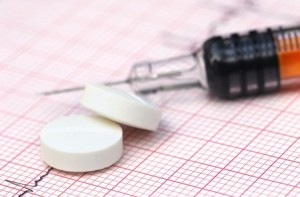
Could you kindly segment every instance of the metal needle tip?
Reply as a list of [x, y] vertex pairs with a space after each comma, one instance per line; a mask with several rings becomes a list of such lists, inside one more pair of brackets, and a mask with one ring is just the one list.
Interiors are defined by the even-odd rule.
[[67, 89], [54, 90], [40, 93], [40, 95], [48, 96], [51, 95], [65, 93], [70, 92], [79, 91], [84, 89], [84, 86], [80, 86], [80, 87], [67, 88]]
[[[52, 95], [65, 93], [79, 91], [84, 90], [85, 87], [83, 86], [77, 86], [79, 87], [74, 87], [65, 89], [61, 89], [57, 90], [48, 91], [40, 93], [38, 94], [40, 95], [47, 96]], [[111, 82], [104, 83], [103, 85], [111, 86], [118, 85], [122, 84], [127, 83], [131, 80], [127, 79], [125, 80], [123, 80]]]

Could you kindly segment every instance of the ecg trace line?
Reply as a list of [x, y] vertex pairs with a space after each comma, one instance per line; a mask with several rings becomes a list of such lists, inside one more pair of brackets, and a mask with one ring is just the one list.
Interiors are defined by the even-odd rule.
[[34, 180], [34, 181], [33, 185], [21, 183], [19, 182], [8, 180], [9, 179], [5, 180], [5, 181], [9, 183], [14, 185], [19, 186], [26, 189], [25, 191], [18, 195], [18, 197], [21, 197], [28, 193], [33, 192], [35, 191], [32, 188], [38, 187], [38, 185], [44, 178], [50, 174], [50, 172], [55, 168], [51, 167], [49, 168], [48, 168], [46, 172], [39, 177], [38, 179]]

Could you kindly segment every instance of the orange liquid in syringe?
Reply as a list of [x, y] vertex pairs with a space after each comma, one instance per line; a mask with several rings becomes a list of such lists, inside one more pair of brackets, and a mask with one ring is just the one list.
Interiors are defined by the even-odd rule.
[[280, 68], [280, 75], [281, 79], [284, 79], [294, 77], [299, 77], [300, 75], [300, 37], [298, 36], [296, 37], [290, 38], [286, 38], [278, 40], [280, 50], [279, 51], [278, 56]]

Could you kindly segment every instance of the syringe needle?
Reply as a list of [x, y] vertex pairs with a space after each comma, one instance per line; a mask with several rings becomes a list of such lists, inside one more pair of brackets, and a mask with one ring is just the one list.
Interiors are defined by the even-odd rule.
[[[112, 86], [127, 83], [133, 87], [136, 92], [150, 93], [151, 92], [163, 91], [190, 87], [190, 84], [184, 84], [180, 85], [176, 84], [170, 84], [162, 86], [160, 82], [166, 80], [170, 82], [174, 80], [177, 76], [179, 78], [186, 75], [190, 78], [189, 74], [192, 73], [191, 75], [194, 75], [198, 72], [194, 72], [198, 63], [195, 54], [186, 55], [155, 61], [149, 61], [141, 62], [134, 64], [129, 73], [128, 78], [124, 80], [102, 83], [103, 85]], [[49, 91], [40, 93], [40, 95], [45, 95], [45, 96], [58, 94], [77, 91], [83, 90], [85, 88], [82, 86], [80, 87], [76, 87], [65, 89]], [[137, 87], [141, 87], [140, 90], [135, 90], [137, 82], [141, 84]], [[152, 87], [148, 90], [148, 84]], [[153, 83], [155, 87], [153, 87]], [[195, 86], [194, 84], [191, 86]], [[142, 89], [147, 88], [144, 90]]]
[[111, 86], [123, 84], [128, 83], [131, 81], [128, 77], [127, 79], [123, 80], [116, 81], [104, 83], [103, 85]]
[[84, 89], [84, 86], [77, 86], [79, 87], [74, 87], [65, 89], [53, 90], [45, 92], [39, 93], [41, 95], [47, 96], [57, 94], [65, 93], [70, 92], [79, 91]]
[[[83, 86], [77, 86], [79, 87], [74, 87], [65, 89], [61, 89], [57, 90], [48, 91], [40, 93], [38, 94], [41, 95], [47, 96], [52, 95], [65, 93], [79, 91], [84, 90], [85, 87]], [[102, 84], [104, 85], [110, 86], [123, 84], [126, 83], [127, 83], [131, 80], [127, 79], [125, 80], [116, 81], [104, 83]]]

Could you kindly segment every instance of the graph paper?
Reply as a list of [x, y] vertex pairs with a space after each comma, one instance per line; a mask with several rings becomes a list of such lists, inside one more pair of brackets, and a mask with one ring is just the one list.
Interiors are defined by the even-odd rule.
[[158, 196], [300, 196], [300, 102], [298, 90], [289, 90], [276, 94], [233, 101], [224, 101], [208, 96], [206, 92], [195, 89], [190, 89], [153, 95], [149, 98], [158, 104], [164, 112], [159, 128], [156, 132], [141, 131], [133, 128], [124, 128], [124, 154], [120, 161], [107, 169], [86, 173], [67, 173], [51, 168], [41, 161], [39, 135], [41, 128], [48, 122], [64, 115], [93, 113], [80, 106], [81, 92], [49, 96], [39, 96], [39, 92], [70, 87], [90, 83], [107, 82], [125, 78], [134, 62], [145, 60], [155, 60], [189, 53], [199, 47], [209, 36], [282, 25], [297, 24], [300, 18], [300, 4], [298, 0], [226, 0], [174, 0], [170, 1], [152, 0], [145, 1], [131, 0], [92, 1], [74, 0], [29, 0], [25, 1], [9, 0], [1, 0], [0, 5], [0, 180], [0, 196]]

